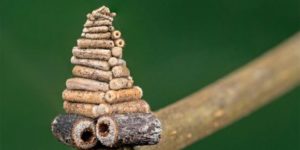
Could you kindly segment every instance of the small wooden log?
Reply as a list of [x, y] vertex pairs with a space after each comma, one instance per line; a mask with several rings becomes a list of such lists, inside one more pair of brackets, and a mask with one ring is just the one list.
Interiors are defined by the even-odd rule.
[[114, 44], [118, 47], [119, 47], [123, 48], [125, 45], [125, 41], [122, 39], [117, 39], [113, 42], [116, 42]]
[[62, 96], [63, 100], [69, 101], [72, 102], [88, 103], [97, 104], [106, 103], [105, 99], [104, 98], [105, 94], [106, 93], [97, 91], [97, 92], [88, 91], [74, 90], [69, 90], [67, 89], [63, 91]]
[[71, 78], [66, 81], [66, 85], [67, 89], [72, 90], [79, 90], [96, 91], [107, 91], [109, 90], [108, 83], [98, 81], [89, 79], [81, 78], [74, 77], [76, 78]]
[[108, 64], [111, 66], [124, 65], [126, 65], [126, 61], [122, 59], [119, 59], [115, 57], [111, 57], [108, 61]]
[[77, 58], [74, 56], [72, 56], [71, 59], [71, 63], [75, 65], [79, 65], [86, 66], [102, 70], [106, 71], [110, 70], [110, 65], [107, 61], [92, 59], [81, 59]]
[[105, 93], [105, 97], [106, 102], [111, 103], [118, 103], [127, 101], [138, 100], [142, 98], [143, 94], [143, 92], [141, 88], [137, 86], [132, 87], [134, 88], [128, 89], [124, 89], [116, 91], [115, 90], [111, 90]]
[[108, 110], [104, 110], [103, 107], [101, 111], [99, 108], [99, 105], [93, 104], [79, 103], [64, 101], [63, 106], [63, 107], [67, 114], [68, 113], [72, 113], [81, 115], [92, 118], [96, 118], [100, 116], [102, 114], [106, 114], [100, 112], [102, 111], [106, 112]]
[[119, 58], [122, 58], [123, 53], [123, 49], [120, 47], [113, 47], [111, 51], [112, 52], [112, 56]]
[[120, 103], [115, 104], [111, 105], [112, 114], [113, 113], [135, 113], [139, 112], [143, 113], [147, 113], [151, 112], [150, 106], [149, 105], [146, 101], [142, 100], [135, 100], [137, 101], [132, 101]]
[[110, 32], [106, 32], [104, 33], [83, 33], [80, 35], [84, 38], [91, 39], [110, 39], [111, 35], [111, 33]]
[[133, 80], [132, 80], [128, 78], [115, 78], [111, 80], [110, 79], [109, 85], [110, 89], [115, 90], [130, 88], [133, 86]]
[[142, 100], [138, 100], [134, 101], [131, 101], [127, 102], [117, 103], [112, 105], [106, 104], [99, 104], [98, 110], [98, 114], [101, 115], [117, 114], [118, 113], [122, 114], [125, 113], [147, 113], [151, 112], [150, 106], [149, 105], [146, 101]]
[[109, 31], [109, 27], [107, 26], [98, 26], [94, 27], [87, 27], [83, 28], [83, 33], [100, 33], [98, 32], [102, 33], [100, 32], [104, 33], [102, 32], [108, 32]]
[[91, 13], [88, 13], [86, 16], [87, 19], [93, 21], [97, 20], [96, 19]]
[[117, 39], [121, 38], [121, 32], [118, 30], [116, 30], [112, 32], [111, 37], [113, 39]]
[[115, 30], [115, 27], [113, 26], [109, 26], [109, 31], [111, 32]]
[[113, 16], [112, 18], [113, 14], [112, 16], [110, 14], [106, 15], [108, 14], [103, 14], [99, 13], [95, 15], [96, 18], [99, 19], [97, 18], [102, 19], [107, 19], [111, 21], [113, 21]]
[[110, 59], [112, 54], [111, 50], [107, 49], [81, 49], [77, 47], [73, 47], [72, 51], [73, 55], [77, 57], [77, 58], [90, 59], [96, 59], [105, 60], [109, 60], [109, 57]]
[[95, 11], [92, 11], [92, 15], [93, 15], [98, 18], [101, 18], [101, 15], [103, 15], [111, 17], [115, 17], [116, 15], [116, 13], [114, 12], [109, 12], [101, 10], [102, 11], [97, 10], [93, 10]]
[[96, 125], [96, 133], [97, 137], [102, 144], [109, 147], [117, 147], [127, 145], [132, 145], [130, 146], [139, 145], [151, 145], [156, 144], [159, 142], [162, 130], [160, 121], [151, 113], [129, 113], [127, 114], [114, 114], [110, 116], [104, 116], [99, 118]]
[[63, 114], [65, 115], [60, 115], [55, 118], [52, 123], [51, 127], [53, 135], [60, 141], [67, 145], [69, 145], [75, 147], [79, 149], [88, 149], [93, 148], [95, 145], [96, 147], [97, 139], [95, 131], [95, 125], [93, 120], [89, 118], [74, 114]]
[[81, 115], [92, 118], [96, 118], [103, 115], [107, 115], [117, 113], [147, 113], [151, 112], [150, 107], [146, 101], [142, 100], [136, 100], [138, 101], [134, 101], [119, 103], [113, 105], [107, 104], [100, 104], [98, 105], [94, 104], [78, 103], [74, 102], [64, 101], [63, 106], [64, 110], [68, 113], [80, 114]]
[[104, 81], [108, 82], [109, 81], [112, 79], [112, 72], [110, 71], [105, 71], [97, 69], [86, 67], [77, 65], [73, 68], [72, 72], [74, 76], [86, 78], [95, 80]]
[[93, 17], [93, 18], [98, 19], [107, 19], [111, 21], [113, 21], [113, 17], [117, 14], [108, 12], [102, 12], [104, 11], [100, 12], [99, 10], [94, 10], [93, 12], [87, 15], [88, 20], [89, 19]]
[[105, 6], [103, 6], [101, 7], [96, 10], [92, 11], [92, 13], [90, 14], [88, 14], [88, 18], [89, 16], [89, 15], [94, 17], [97, 18], [103, 18], [102, 15], [109, 17], [111, 17], [111, 18], [117, 15], [115, 14], [117, 13], [111, 12], [110, 12], [109, 8]]
[[78, 47], [81, 48], [110, 48], [114, 47], [114, 41], [110, 40], [106, 40], [102, 39], [101, 40], [85, 39], [78, 39], [77, 42]]
[[100, 26], [111, 26], [112, 24], [112, 22], [106, 19], [102, 20], [94, 20], [96, 21], [87, 20], [84, 25], [84, 27]]
[[[88, 20], [95, 21], [96, 20], [95, 16], [94, 16], [90, 13], [89, 12], [86, 16]], [[111, 21], [110, 19], [109, 21]]]
[[92, 21], [97, 20], [101, 20], [105, 19], [111, 21], [112, 22], [113, 21], [113, 17], [110, 16], [105, 14], [97, 14], [95, 15], [94, 13], [94, 15], [90, 13], [88, 13], [86, 17], [88, 17], [86, 18]]
[[105, 6], [101, 6], [101, 7], [93, 11], [92, 10], [92, 14], [97, 13], [109, 14], [110, 13], [110, 9], [109, 8]]
[[115, 78], [122, 77], [126, 77], [130, 76], [130, 72], [128, 68], [124, 65], [120, 65], [118, 66], [114, 66], [112, 69], [112, 73]]

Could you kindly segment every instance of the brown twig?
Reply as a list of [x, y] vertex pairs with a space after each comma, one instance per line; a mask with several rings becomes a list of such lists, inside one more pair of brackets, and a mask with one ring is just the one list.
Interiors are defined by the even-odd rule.
[[232, 73], [226, 77], [191, 95], [177, 102], [158, 111], [156, 114], [162, 123], [163, 128], [162, 139], [158, 145], [137, 147], [134, 149], [145, 150], [170, 150], [181, 149], [193, 143], [194, 142], [207, 136], [243, 117], [270, 102], [275, 98], [283, 94], [292, 88], [298, 85], [300, 81], [300, 32], [287, 41], [272, 50], [244, 67]]
[[100, 143], [108, 147], [115, 147], [135, 145], [151, 145], [156, 144], [159, 142], [161, 130], [161, 124], [159, 120], [151, 113], [128, 113], [126, 114], [115, 114], [107, 116], [102, 116], [97, 120], [96, 129], [96, 134], [98, 139]]

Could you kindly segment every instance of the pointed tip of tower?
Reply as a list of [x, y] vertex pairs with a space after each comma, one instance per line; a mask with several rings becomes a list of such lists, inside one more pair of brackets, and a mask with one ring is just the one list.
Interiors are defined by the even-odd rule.
[[110, 12], [110, 9], [104, 5], [100, 7], [99, 8], [92, 11], [92, 13], [89, 13], [87, 16], [89, 19], [94, 20], [98, 18], [102, 18], [111, 20], [112, 22], [113, 18], [114, 16], [115, 18], [116, 14], [115, 12]]
[[104, 5], [102, 6], [95, 11], [97, 11], [103, 13], [110, 13], [110, 9], [106, 6]]

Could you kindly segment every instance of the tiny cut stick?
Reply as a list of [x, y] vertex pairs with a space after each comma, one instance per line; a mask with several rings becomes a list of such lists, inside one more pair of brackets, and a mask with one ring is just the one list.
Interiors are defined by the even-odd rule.
[[110, 12], [109, 8], [105, 6], [103, 6], [98, 9], [92, 12], [93, 13], [97, 12], [98, 13], [111, 16], [111, 17], [115, 17], [116, 15], [116, 13], [114, 12]]
[[96, 21], [87, 20], [84, 25], [84, 27], [100, 26], [111, 26], [112, 24], [112, 22], [106, 19], [102, 19], [104, 20], [94, 20]]
[[87, 18], [90, 19], [94, 20], [97, 19], [110, 19], [108, 20], [113, 21], [113, 17], [117, 16], [116, 15], [116, 13], [114, 12], [110, 12], [109, 8], [104, 6], [102, 6], [102, 7], [96, 10], [92, 11], [92, 13], [87, 14]]
[[77, 42], [78, 47], [81, 48], [110, 48], [114, 47], [114, 41], [110, 40], [106, 40], [102, 39], [101, 40], [85, 39], [78, 39]]
[[111, 103], [118, 103], [127, 101], [138, 100], [142, 98], [143, 94], [143, 92], [141, 88], [137, 86], [134, 86], [134, 87], [130, 89], [126, 89], [115, 91], [116, 90], [111, 90], [105, 93], [105, 97], [106, 102]]
[[129, 113], [127, 114], [114, 114], [110, 116], [105, 116], [101, 117], [97, 120], [96, 129], [96, 133], [97, 137], [103, 145], [110, 147], [117, 147], [127, 145], [150, 145], [157, 144], [160, 140], [162, 129], [160, 121], [151, 113]]
[[114, 47], [111, 49], [112, 55], [113, 56], [118, 58], [122, 58], [123, 50], [121, 47]]
[[73, 102], [64, 101], [63, 106], [63, 107], [67, 114], [68, 113], [72, 113], [82, 115], [87, 117], [94, 118], [99, 117], [100, 113], [98, 112], [99, 106], [94, 104], [77, 103]]
[[147, 113], [151, 112], [149, 104], [146, 101], [142, 100], [138, 100], [136, 101], [131, 101], [127, 102], [119, 103], [112, 105], [111, 104], [111, 109], [113, 113], [137, 113], [135, 112]]
[[110, 12], [98, 11], [96, 10], [92, 12], [92, 16], [93, 15], [96, 17], [101, 18], [102, 16], [102, 15], [110, 17], [112, 17], [112, 18], [116, 16], [116, 13], [114, 12]]
[[80, 65], [94, 68], [106, 71], [110, 70], [110, 66], [108, 62], [106, 61], [91, 59], [80, 59], [73, 56], [72, 58], [71, 56], [71, 63], [75, 65]]
[[125, 45], [125, 41], [122, 39], [116, 39], [114, 42], [114, 44], [118, 47], [119, 47], [123, 48]]
[[94, 14], [94, 15], [90, 13], [88, 13], [86, 17], [90, 20], [93, 21], [97, 19], [101, 19], [99, 20], [104, 19], [106, 19], [112, 22], [113, 21], [113, 17], [110, 16], [105, 14]]
[[108, 61], [108, 63], [110, 66], [125, 65], [126, 65], [126, 61], [122, 59], [119, 58], [119, 59], [115, 57], [111, 57]]
[[109, 8], [105, 6], [101, 6], [101, 7], [97, 9], [92, 11], [92, 13], [97, 13], [100, 12], [98, 13], [109, 14], [110, 13], [110, 9]]
[[79, 114], [88, 117], [92, 118], [96, 118], [103, 115], [107, 115], [119, 113], [119, 114], [128, 113], [147, 113], [151, 112], [150, 107], [146, 101], [142, 100], [138, 100], [136, 101], [132, 101], [114, 104], [115, 105], [105, 104], [100, 104], [98, 105], [94, 104], [78, 103], [74, 102], [64, 101], [63, 107], [66, 112], [69, 113]]
[[149, 104], [143, 100], [136, 100], [134, 101], [130, 101], [126, 102], [118, 103], [112, 105], [108, 104], [99, 104], [98, 110], [98, 114], [103, 115], [115, 114], [132, 113], [147, 113], [151, 112], [151, 110]]
[[95, 21], [97, 19], [90, 13], [89, 12], [86, 16], [88, 20]]
[[110, 71], [105, 71], [92, 68], [88, 67], [86, 67], [77, 65], [73, 68], [72, 72], [74, 76], [86, 78], [95, 80], [104, 81], [108, 82], [109, 81], [112, 79], [112, 72]]
[[109, 31], [111, 32], [115, 30], [115, 27], [113, 26], [109, 26]]
[[73, 90], [69, 90], [67, 89], [63, 91], [62, 96], [63, 100], [69, 101], [72, 102], [88, 103], [95, 104], [107, 103], [106, 102], [104, 98], [105, 94], [104, 92], [95, 91], [97, 92], [91, 91]]
[[114, 66], [112, 69], [112, 73], [115, 78], [122, 77], [126, 77], [130, 76], [130, 72], [128, 68], [124, 65], [120, 65], [118, 66]]
[[95, 129], [95, 125], [93, 120], [89, 118], [74, 114], [66, 114], [62, 115], [58, 115], [53, 121], [51, 125], [51, 129], [54, 136], [60, 141], [67, 145], [69, 145], [75, 147], [79, 149], [88, 149], [92, 148], [96, 146], [97, 140]]
[[98, 81], [89, 79], [81, 78], [71, 78], [66, 81], [66, 85], [67, 89], [72, 90], [79, 90], [96, 91], [108, 91], [109, 87], [108, 88], [108, 83]]
[[111, 35], [111, 33], [109, 32], [105, 32], [103, 33], [83, 33], [80, 35], [84, 38], [89, 39], [110, 39]]
[[[94, 17], [98, 18], [102, 19], [100, 18], [111, 20], [109, 21], [113, 21], [113, 17], [111, 17], [111, 16], [106, 14], [102, 14], [98, 13], [99, 14], [94, 15]], [[112, 16], [113, 16], [113, 15], [112, 14]]]
[[89, 59], [96, 59], [105, 60], [109, 60], [110, 57], [111, 59], [111, 52], [112, 54], [111, 50], [107, 49], [81, 49], [77, 47], [73, 47], [72, 52], [74, 56], [78, 58]]
[[130, 88], [133, 86], [133, 80], [130, 78], [115, 78], [111, 80], [110, 79], [109, 85], [110, 89], [115, 90]]
[[83, 28], [83, 32], [86, 33], [95, 33], [104, 32], [108, 32], [109, 31], [109, 27], [107, 26], [97, 26], [95, 27], [87, 27]]
[[112, 12], [110, 12], [110, 9], [108, 7], [104, 6], [103, 6], [99, 8], [93, 11], [92, 10], [92, 15], [97, 16], [95, 17], [99, 17], [100, 14], [105, 15], [112, 17], [116, 16], [116, 13]]
[[112, 31], [111, 37], [113, 38], [111, 39], [117, 39], [121, 38], [121, 32], [118, 30], [114, 30], [116, 31]]

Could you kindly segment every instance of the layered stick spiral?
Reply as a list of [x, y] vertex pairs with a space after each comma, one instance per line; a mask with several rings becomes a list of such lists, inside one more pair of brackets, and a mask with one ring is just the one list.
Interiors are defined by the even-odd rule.
[[[52, 130], [55, 136], [62, 142], [80, 149], [88, 149], [95, 148], [96, 144], [109, 147], [118, 147], [126, 145], [142, 145], [155, 144], [159, 142], [161, 130], [161, 126], [159, 121], [151, 112], [150, 107], [146, 101], [142, 100], [143, 92], [139, 86], [135, 85], [125, 60], [122, 59], [125, 42], [120, 31], [115, 29], [113, 22], [116, 13], [110, 12], [109, 8], [103, 6], [88, 14], [81, 36], [77, 41], [77, 45], [73, 47], [72, 52], [71, 63], [75, 65], [72, 71], [73, 77], [66, 81], [66, 89], [62, 92], [63, 105], [66, 115], [61, 115], [54, 120], [52, 124]], [[96, 139], [97, 134], [98, 143], [91, 139]]]

